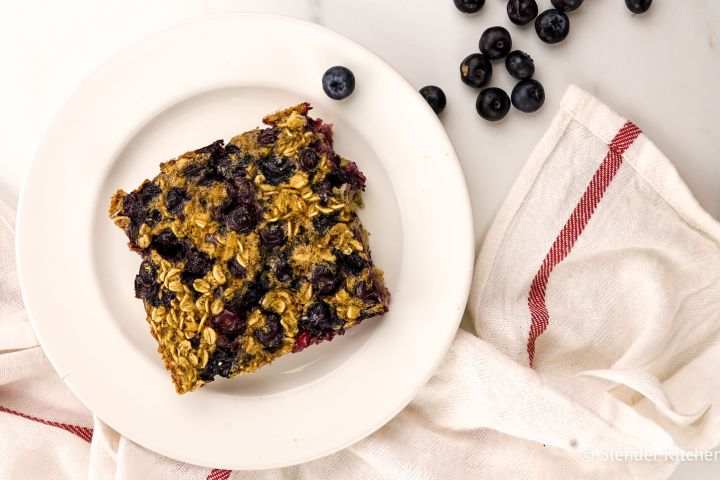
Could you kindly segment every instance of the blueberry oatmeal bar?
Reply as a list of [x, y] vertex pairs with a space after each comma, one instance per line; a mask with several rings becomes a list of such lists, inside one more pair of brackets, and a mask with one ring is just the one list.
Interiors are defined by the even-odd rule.
[[349, 328], [388, 310], [389, 294], [383, 283], [383, 272], [373, 265], [368, 244], [368, 236], [355, 212], [361, 207], [366, 178], [354, 163], [333, 152], [331, 125], [307, 116], [311, 105], [304, 103], [263, 118], [267, 128], [252, 130], [232, 138], [226, 145], [220, 140], [160, 165], [161, 173], [129, 194], [119, 189], [110, 200], [109, 216], [128, 235], [130, 248], [143, 258], [135, 282], [135, 295], [142, 299], [153, 336], [178, 393], [193, 391], [218, 376], [229, 377], [254, 371], [280, 356], [341, 335]]

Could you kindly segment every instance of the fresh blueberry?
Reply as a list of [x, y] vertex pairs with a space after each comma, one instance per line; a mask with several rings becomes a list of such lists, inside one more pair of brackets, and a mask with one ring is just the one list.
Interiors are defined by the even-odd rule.
[[555, 9], [548, 9], [538, 16], [535, 23], [535, 27], [538, 37], [544, 42], [550, 44], [558, 43], [566, 38], [570, 29], [570, 23], [566, 14], [562, 11]]
[[531, 78], [534, 74], [535, 68], [533, 59], [526, 53], [520, 50], [516, 50], [509, 53], [505, 60], [505, 66], [510, 75], [519, 80], [523, 80]]
[[498, 121], [506, 116], [510, 108], [510, 99], [505, 91], [496, 87], [491, 87], [483, 90], [479, 93], [476, 103], [476, 109], [479, 115], [486, 120], [491, 121]]
[[535, 0], [509, 0], [507, 6], [507, 14], [512, 23], [520, 26], [524, 26], [530, 23], [538, 14], [538, 7]]
[[652, 2], [652, 0], [625, 0], [626, 5], [628, 9], [632, 12], [636, 14], [640, 14], [644, 13], [650, 9]]
[[440, 114], [444, 110], [446, 106], [446, 97], [442, 89], [436, 86], [425, 86], [418, 91], [425, 99], [436, 114]]
[[545, 98], [544, 88], [539, 82], [533, 79], [527, 79], [519, 81], [511, 92], [511, 99], [513, 106], [519, 110], [526, 113], [531, 113], [536, 111], [543, 105]]
[[464, 13], [470, 14], [478, 12], [484, 5], [485, 0], [454, 0], [454, 3], [457, 9]]
[[584, 0], [551, 0], [552, 5], [557, 9], [561, 11], [565, 11], [566, 12], [575, 10], [579, 8], [583, 4]]
[[512, 40], [509, 31], [502, 26], [489, 27], [484, 31], [480, 39], [479, 44], [480, 51], [484, 54], [491, 60], [496, 60], [504, 57], [511, 51], [512, 45]]
[[466, 57], [462, 62], [460, 66], [461, 79], [465, 84], [475, 88], [480, 88], [484, 86], [490, 81], [492, 74], [492, 65], [488, 58], [482, 54], [478, 53], [473, 53]]
[[322, 81], [323, 91], [332, 99], [337, 100], [341, 100], [348, 97], [353, 93], [355, 86], [355, 78], [353, 74], [348, 68], [341, 66], [334, 66], [327, 70], [323, 76]]

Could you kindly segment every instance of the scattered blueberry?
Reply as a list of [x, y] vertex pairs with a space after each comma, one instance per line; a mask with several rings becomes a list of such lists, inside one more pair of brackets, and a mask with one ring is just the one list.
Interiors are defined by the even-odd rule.
[[583, 4], [584, 0], [551, 0], [552, 5], [557, 9], [561, 11], [565, 11], [566, 12], [575, 10], [579, 8]]
[[355, 78], [353, 74], [348, 68], [341, 66], [334, 66], [327, 70], [323, 76], [322, 81], [323, 91], [332, 99], [337, 100], [341, 100], [348, 97], [353, 93], [355, 86]]
[[543, 105], [545, 98], [544, 88], [539, 82], [533, 79], [527, 79], [519, 81], [511, 92], [511, 99], [513, 106], [519, 110], [526, 113], [531, 113], [536, 111]]
[[491, 60], [496, 60], [504, 57], [511, 51], [512, 45], [512, 40], [509, 31], [502, 26], [489, 27], [484, 31], [480, 39], [479, 44], [480, 51], [484, 54]]
[[496, 87], [491, 87], [483, 90], [479, 93], [476, 103], [476, 109], [479, 115], [486, 120], [491, 121], [498, 121], [505, 117], [510, 108], [510, 99], [505, 91]]
[[457, 9], [464, 13], [470, 14], [478, 12], [484, 5], [485, 0], [454, 0], [454, 3]]
[[569, 19], [564, 12], [556, 9], [548, 9], [538, 16], [535, 23], [535, 27], [538, 37], [544, 42], [550, 44], [555, 44], [565, 39], [569, 33], [570, 27]]
[[461, 79], [465, 84], [475, 88], [480, 88], [484, 86], [490, 81], [492, 74], [492, 65], [488, 58], [482, 54], [478, 53], [473, 53], [466, 57], [462, 62], [460, 66]]
[[524, 26], [530, 23], [538, 14], [538, 7], [535, 0], [509, 0], [507, 6], [507, 14], [512, 23], [520, 26]]
[[523, 80], [531, 78], [534, 74], [535, 68], [533, 59], [526, 53], [520, 50], [516, 50], [507, 55], [505, 62], [505, 66], [510, 75], [519, 80]]
[[446, 106], [446, 97], [442, 89], [436, 86], [426, 86], [420, 89], [419, 92], [425, 99], [436, 114], [440, 114], [444, 110]]
[[357, 283], [354, 290], [355, 296], [365, 302], [370, 302], [374, 303], [379, 301], [376, 289], [371, 282], [364, 282], [362, 281]]
[[644, 13], [650, 9], [652, 2], [652, 0], [625, 0], [626, 5], [628, 9], [632, 12], [636, 14], [640, 14]]

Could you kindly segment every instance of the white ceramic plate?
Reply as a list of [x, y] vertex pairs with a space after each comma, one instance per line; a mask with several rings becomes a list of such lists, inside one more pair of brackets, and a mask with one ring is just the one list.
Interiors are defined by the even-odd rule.
[[[400, 411], [432, 374], [453, 338], [466, 302], [473, 262], [473, 238], [469, 202], [459, 163], [440, 122], [412, 86], [383, 61], [348, 39], [318, 26], [278, 17], [236, 15], [207, 18], [166, 30], [125, 50], [88, 78], [60, 112], [43, 140], [22, 192], [18, 216], [18, 263], [25, 300], [38, 337], [55, 368], [80, 399], [100, 418], [131, 440], [162, 454], [191, 463], [228, 469], [258, 469], [298, 464], [336, 451], [372, 433]], [[372, 235], [370, 242], [376, 263], [384, 269], [392, 298], [390, 314], [367, 322], [334, 341], [285, 357], [253, 374], [214, 382], [195, 393], [177, 396], [162, 365], [146, 324], [141, 302], [133, 297], [133, 280], [141, 259], [127, 249], [125, 236], [106, 216], [109, 198], [117, 188], [131, 189], [158, 171], [158, 163], [186, 151], [255, 127], [266, 113], [307, 100], [315, 107], [312, 114], [335, 124], [336, 151], [357, 162], [369, 180], [361, 218]], [[322, 72], [339, 63], [355, 71], [357, 91], [341, 103], [327, 99], [321, 88]]]

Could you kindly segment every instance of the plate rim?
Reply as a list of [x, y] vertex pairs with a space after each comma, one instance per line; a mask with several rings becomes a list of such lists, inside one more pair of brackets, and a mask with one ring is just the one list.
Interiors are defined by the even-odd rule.
[[[466, 231], [464, 237], [459, 239], [456, 250], [462, 251], [467, 260], [464, 272], [458, 272], [458, 280], [463, 279], [455, 288], [463, 299], [459, 311], [454, 313], [452, 332], [443, 344], [442, 355], [437, 356], [421, 381], [398, 402], [397, 408], [392, 409], [377, 422], [367, 425], [356, 438], [312, 455], [299, 462], [243, 467], [235, 465], [199, 462], [189, 462], [165, 451], [159, 451], [136, 440], [134, 436], [125, 433], [121, 435], [150, 450], [177, 460], [210, 467], [238, 470], [262, 470], [289, 466], [311, 461], [339, 451], [369, 436], [391, 420], [408, 405], [435, 372], [447, 353], [462, 319], [471, 286], [475, 252], [472, 210], [466, 178], [451, 140], [439, 118], [433, 114], [435, 130], [444, 137], [451, 155], [445, 168], [452, 166], [461, 181], [457, 185], [465, 210], [463, 227]], [[37, 145], [32, 160], [24, 178], [20, 191], [17, 210], [15, 240], [15, 256], [22, 296], [31, 325], [44, 353], [65, 384], [92, 414], [119, 432], [116, 427], [91, 410], [84, 396], [76, 388], [68, 376], [61, 374], [60, 365], [46, 347], [46, 340], [40, 332], [26, 295], [28, 281], [23, 273], [24, 247], [21, 240], [25, 230], [25, 214], [30, 178], [39, 162], [40, 154], [46, 147], [50, 131], [56, 128], [59, 120], [66, 108], [84, 87], [84, 80], [65, 98], [61, 107], [55, 114]], [[191, 18], [156, 31], [126, 46], [109, 57], [84, 78], [89, 79], [101, 72], [129, 50], [141, 48], [144, 43], [173, 30], [182, 30], [185, 26], [226, 18], [255, 19], [293, 23], [302, 28], [309, 28], [351, 44], [382, 65], [384, 69], [399, 79], [406, 89], [415, 92], [419, 101], [425, 102], [409, 81], [398, 71], [383, 59], [361, 44], [335, 31], [321, 25], [291, 17], [269, 14], [239, 13], [218, 13]]]

